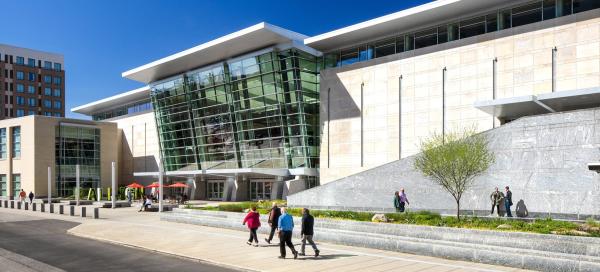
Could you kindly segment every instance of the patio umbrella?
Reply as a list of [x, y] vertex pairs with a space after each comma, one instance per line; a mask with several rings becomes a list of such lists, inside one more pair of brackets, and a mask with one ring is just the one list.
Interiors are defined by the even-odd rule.
[[[160, 186], [158, 182], [155, 182], [150, 185], [145, 187], [148, 188], [159, 188]], [[164, 185], [163, 186], [164, 188]]]
[[140, 188], [144, 188], [144, 186], [139, 184], [135, 182], [134, 182], [130, 184], [125, 187], [132, 188], [136, 188], [136, 189]]
[[176, 183], [169, 185], [166, 187], [175, 188], [188, 188], [188, 185], [184, 184], [180, 182], [176, 182]]

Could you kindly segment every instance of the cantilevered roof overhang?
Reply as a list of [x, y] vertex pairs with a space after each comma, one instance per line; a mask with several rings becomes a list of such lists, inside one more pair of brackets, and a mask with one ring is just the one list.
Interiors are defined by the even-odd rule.
[[495, 117], [505, 119], [514, 119], [526, 116], [565, 111], [589, 108], [600, 107], [600, 87], [592, 88], [567, 91], [562, 91], [542, 94], [517, 97], [505, 98], [483, 101], [478, 101], [474, 103], [475, 107]]
[[438, 0], [363, 22], [343, 28], [308, 38], [304, 40], [305, 45], [320, 51], [325, 52], [377, 39], [388, 36], [400, 34], [404, 32], [409, 31], [428, 26], [434, 26], [450, 20], [461, 19], [470, 14], [484, 12], [493, 9], [524, 1], [514, 0]]
[[255, 25], [227, 35], [197, 46], [152, 62], [122, 73], [123, 77], [147, 84], [156, 81], [197, 68], [271, 46], [278, 44], [291, 43], [295, 42], [303, 46], [303, 41], [307, 36], [263, 22]]
[[86, 115], [90, 115], [124, 105], [137, 102], [143, 100], [150, 100], [150, 90], [148, 86], [145, 86], [140, 88], [99, 100], [83, 105], [76, 107], [71, 109], [71, 112], [74, 112]]

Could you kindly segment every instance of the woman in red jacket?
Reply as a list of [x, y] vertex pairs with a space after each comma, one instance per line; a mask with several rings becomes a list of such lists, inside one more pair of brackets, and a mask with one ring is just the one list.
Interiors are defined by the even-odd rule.
[[249, 227], [250, 233], [250, 237], [248, 241], [247, 242], [248, 245], [252, 245], [252, 241], [253, 239], [255, 243], [254, 246], [258, 248], [257, 230], [260, 226], [261, 225], [259, 217], [260, 216], [258, 212], [256, 211], [256, 207], [252, 207], [250, 212], [246, 215], [243, 221], [243, 225], [247, 224], [248, 229]]

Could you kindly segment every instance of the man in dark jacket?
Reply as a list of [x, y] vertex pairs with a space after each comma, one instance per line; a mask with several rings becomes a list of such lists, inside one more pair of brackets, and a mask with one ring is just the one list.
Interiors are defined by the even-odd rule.
[[277, 203], [273, 202], [272, 204], [272, 208], [269, 213], [268, 222], [271, 228], [270, 234], [268, 238], [265, 238], [265, 241], [269, 244], [270, 244], [272, 240], [277, 228], [278, 228], [278, 220], [281, 214], [281, 211], [279, 207], [277, 207]]
[[511, 208], [512, 204], [513, 206], [512, 197], [512, 193], [509, 188], [509, 186], [506, 186], [505, 189], [505, 197], [504, 201], [506, 213], [507, 218], [508, 217], [512, 217]]
[[308, 209], [303, 208], [302, 213], [303, 214], [302, 219], [301, 233], [302, 239], [301, 251], [298, 255], [305, 256], [305, 246], [307, 241], [312, 247], [315, 253], [315, 257], [318, 257], [320, 252], [317, 247], [312, 238], [314, 234], [314, 229], [313, 231], [314, 223], [314, 217], [310, 214]]

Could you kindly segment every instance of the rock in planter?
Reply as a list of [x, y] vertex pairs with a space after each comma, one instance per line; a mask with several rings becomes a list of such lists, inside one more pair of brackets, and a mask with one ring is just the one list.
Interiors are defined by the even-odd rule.
[[389, 222], [389, 220], [385, 214], [375, 214], [372, 218], [372, 222]]
[[497, 229], [512, 229], [512, 226], [508, 224], [502, 224], [498, 226], [497, 225]]

